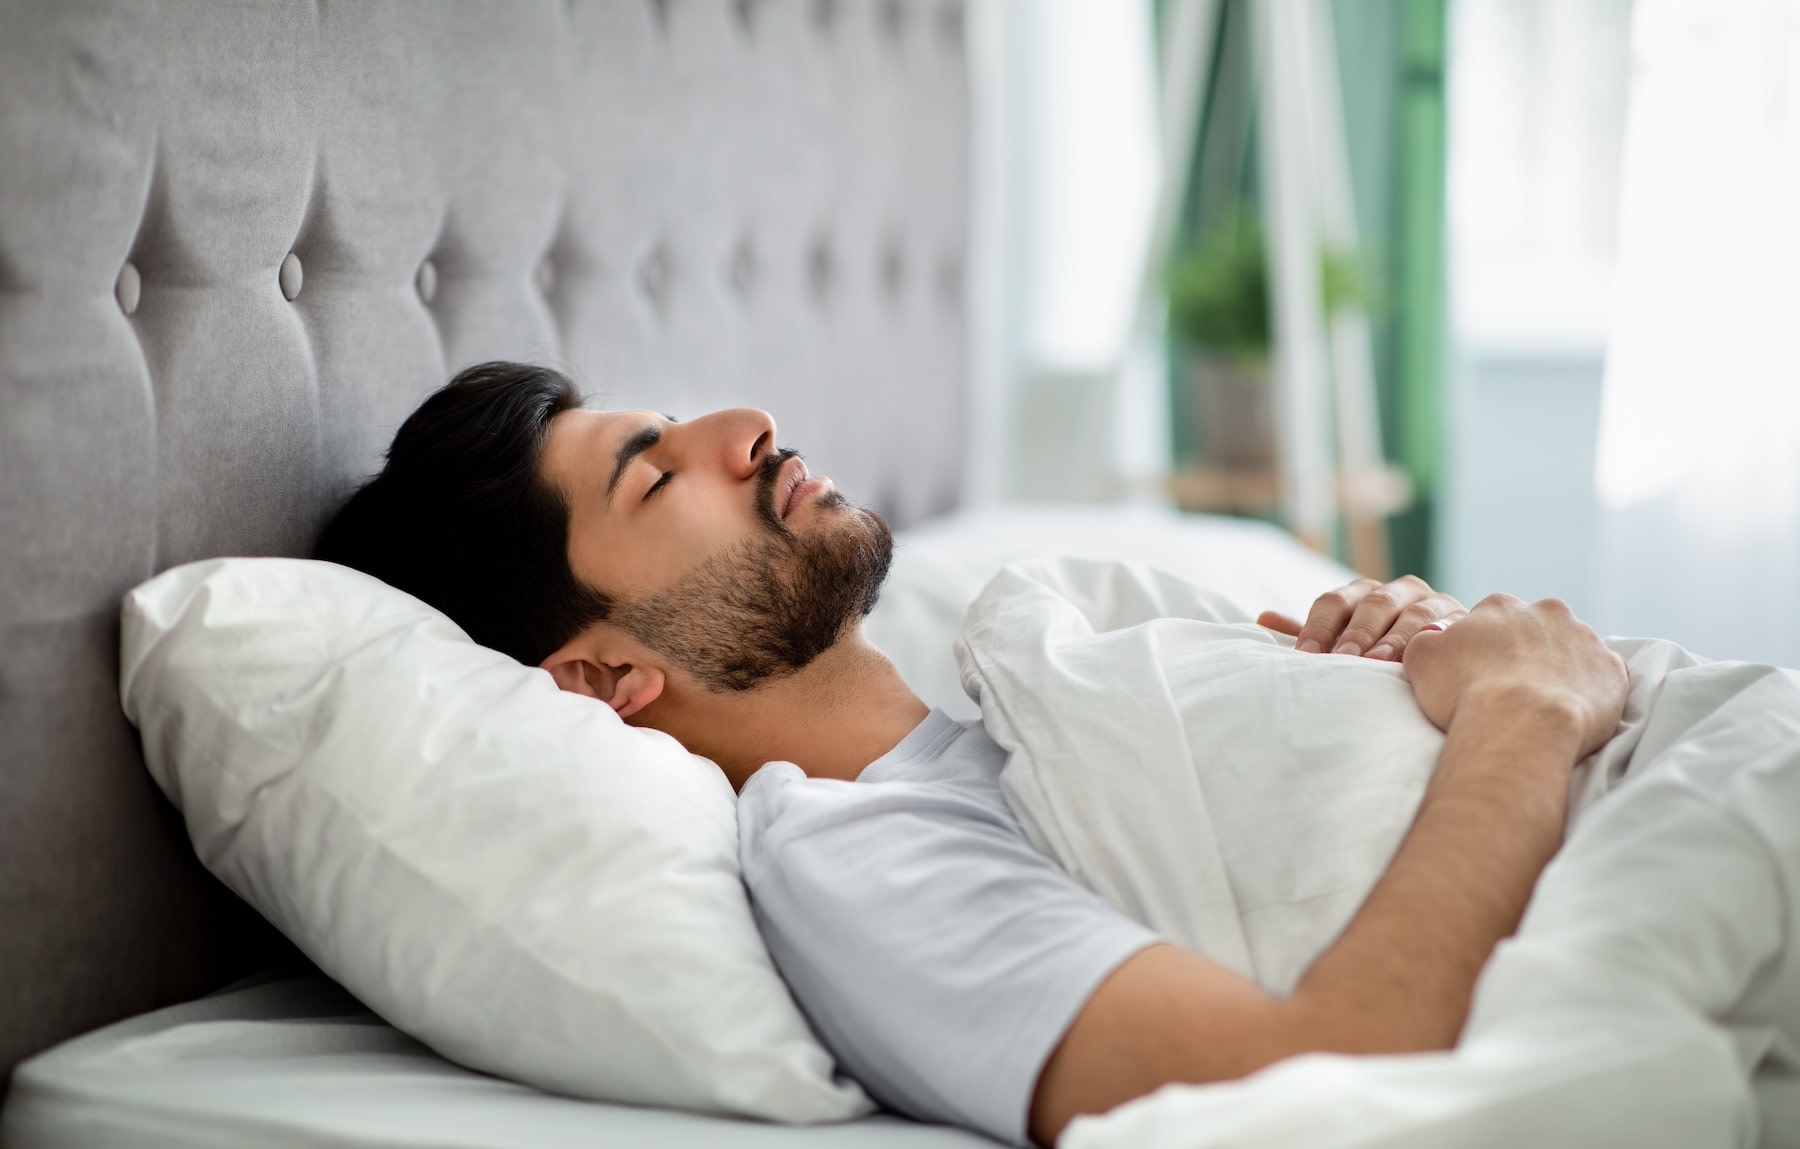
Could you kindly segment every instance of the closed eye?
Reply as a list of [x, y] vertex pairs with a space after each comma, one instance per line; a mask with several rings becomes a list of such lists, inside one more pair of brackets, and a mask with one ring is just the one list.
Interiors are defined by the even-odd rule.
[[656, 481], [646, 492], [644, 498], [646, 500], [657, 493], [672, 479], [674, 471], [664, 471]]

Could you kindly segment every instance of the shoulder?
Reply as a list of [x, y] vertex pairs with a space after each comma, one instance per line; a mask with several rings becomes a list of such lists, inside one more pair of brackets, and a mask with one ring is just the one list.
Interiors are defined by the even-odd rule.
[[753, 913], [773, 959], [817, 1030], [843, 1066], [885, 1103], [918, 1117], [967, 1125], [1020, 1142], [1033, 1083], [1057, 1040], [1095, 985], [1120, 961], [1155, 938], [1079, 885], [968, 785], [934, 776], [852, 782], [808, 778], [794, 766], [766, 767], [745, 784], [740, 806], [740, 851]]
[[953, 780], [889, 778], [873, 782], [810, 778], [791, 763], [770, 763], [750, 778], [741, 792], [738, 805], [739, 849], [745, 879], [753, 891], [774, 873], [804, 869], [810, 881], [840, 887], [871, 882], [904, 881], [912, 869], [906, 865], [890, 875], [872, 863], [880, 859], [896, 865], [911, 858], [962, 856], [972, 849], [983, 852], [1028, 846], [1018, 825], [1000, 801]]

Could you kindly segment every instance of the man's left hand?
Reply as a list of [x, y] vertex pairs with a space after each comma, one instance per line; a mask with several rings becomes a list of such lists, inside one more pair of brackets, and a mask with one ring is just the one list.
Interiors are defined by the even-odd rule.
[[1409, 575], [1385, 584], [1365, 577], [1321, 596], [1314, 603], [1304, 624], [1286, 615], [1265, 610], [1257, 619], [1259, 625], [1296, 638], [1296, 649], [1304, 653], [1329, 652], [1398, 662], [1408, 642], [1424, 628], [1445, 626], [1468, 613], [1461, 603], [1449, 595], [1438, 592], [1417, 576]]

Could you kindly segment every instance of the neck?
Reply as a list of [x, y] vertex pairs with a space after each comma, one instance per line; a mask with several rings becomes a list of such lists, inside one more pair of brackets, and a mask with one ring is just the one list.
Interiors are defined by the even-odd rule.
[[638, 721], [675, 736], [689, 750], [717, 762], [737, 790], [767, 761], [796, 763], [808, 776], [854, 780], [868, 764], [890, 750], [927, 716], [929, 709], [905, 684], [891, 661], [867, 640], [858, 624], [831, 648], [798, 672], [740, 693], [719, 693], [671, 680], [671, 689], [642, 713]]

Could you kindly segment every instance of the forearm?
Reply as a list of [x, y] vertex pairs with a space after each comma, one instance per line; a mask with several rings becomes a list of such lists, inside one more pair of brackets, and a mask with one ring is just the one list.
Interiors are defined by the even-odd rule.
[[1436, 772], [1415, 821], [1390, 867], [1339, 940], [1314, 964], [1289, 1000], [1293, 1039], [1308, 1048], [1383, 1053], [1453, 1046], [1466, 1016], [1475, 981], [1496, 944], [1516, 928], [1539, 874], [1562, 843], [1569, 772], [1580, 750], [1579, 718], [1557, 703], [1529, 692], [1511, 689], [1467, 696], [1450, 724]]

